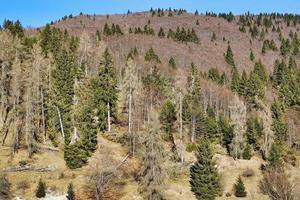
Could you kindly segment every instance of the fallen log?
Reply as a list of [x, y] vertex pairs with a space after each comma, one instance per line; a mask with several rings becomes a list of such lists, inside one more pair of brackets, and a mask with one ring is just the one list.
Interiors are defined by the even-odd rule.
[[52, 172], [56, 170], [58, 168], [54, 165], [49, 165], [46, 167], [38, 167], [27, 165], [23, 165], [25, 166], [15, 166], [6, 168], [3, 170], [1, 171], [6, 172], [17, 172], [26, 171], [43, 172]]

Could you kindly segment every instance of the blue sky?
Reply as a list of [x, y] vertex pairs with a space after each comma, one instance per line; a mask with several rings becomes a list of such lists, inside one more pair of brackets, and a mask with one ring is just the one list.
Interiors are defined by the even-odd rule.
[[0, 0], [1, 5], [0, 8], [0, 23], [5, 19], [17, 20], [18, 18], [24, 26], [31, 26], [35, 27], [44, 25], [44, 24], [70, 14], [76, 15], [82, 12], [86, 14], [103, 14], [126, 13], [128, 9], [132, 11], [140, 11], [149, 10], [151, 7], [156, 8], [160, 7], [161, 8], [183, 8], [193, 13], [196, 9], [200, 12], [210, 11], [219, 12], [227, 12], [231, 11], [236, 14], [240, 14], [249, 11], [253, 13], [266, 12], [279, 12], [284, 13], [286, 12], [300, 14], [300, 0], [217, 0]]

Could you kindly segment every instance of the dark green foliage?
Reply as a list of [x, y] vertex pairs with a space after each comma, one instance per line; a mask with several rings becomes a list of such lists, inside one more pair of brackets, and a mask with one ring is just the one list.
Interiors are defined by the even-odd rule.
[[221, 115], [218, 121], [220, 129], [220, 131], [222, 135], [222, 143], [225, 147], [228, 153], [230, 152], [230, 145], [232, 142], [234, 135], [233, 130], [233, 126], [230, 125], [228, 119]]
[[169, 100], [167, 100], [163, 105], [161, 109], [160, 115], [159, 118], [160, 122], [162, 126], [162, 128], [167, 134], [171, 134], [172, 129], [175, 121], [176, 121], [176, 113], [174, 104]]
[[3, 29], [9, 30], [13, 36], [17, 36], [21, 38], [24, 37], [24, 29], [22, 25], [18, 19], [16, 22], [15, 22], [8, 20], [4, 20], [3, 25]]
[[246, 29], [244, 25], [243, 25], [239, 27], [239, 31], [240, 31], [244, 33], [246, 32]]
[[143, 84], [146, 94], [150, 96], [153, 99], [152, 104], [154, 105], [158, 103], [162, 98], [164, 98], [169, 88], [169, 82], [162, 76], [160, 72], [156, 66], [153, 66], [155, 67], [148, 69], [142, 79]]
[[165, 35], [164, 31], [162, 27], [161, 26], [158, 34], [158, 36], [162, 38], [166, 36]]
[[196, 153], [196, 155], [197, 161], [191, 166], [190, 171], [190, 180], [191, 190], [195, 195], [197, 199], [206, 200], [212, 200], [216, 198], [220, 192], [220, 185], [218, 172], [212, 159], [213, 155], [210, 144], [208, 140], [204, 138], [200, 139]]
[[260, 59], [259, 61], [255, 63], [254, 69], [253, 72], [258, 75], [261, 81], [266, 82], [268, 79], [267, 73], [265, 67], [262, 63]]
[[276, 140], [272, 145], [267, 159], [268, 163], [268, 167], [273, 169], [277, 169], [283, 167], [282, 152], [281, 146]]
[[194, 137], [200, 137], [202, 133], [203, 134], [204, 134], [205, 128], [205, 118], [201, 102], [201, 95], [200, 78], [195, 65], [192, 62], [191, 67], [191, 74], [188, 78], [188, 92], [183, 99], [183, 103], [182, 107], [183, 111], [183, 123], [189, 127], [190, 134]]
[[250, 26], [249, 31], [251, 35], [252, 38], [256, 38], [258, 35], [259, 34], [257, 26], [255, 24], [252, 26]]
[[155, 32], [153, 28], [149, 26], [150, 22], [149, 24], [150, 20], [147, 25], [144, 26], [143, 31], [142, 28], [138, 27], [134, 27], [134, 32], [132, 28], [129, 29], [129, 33], [139, 34], [152, 35], [154, 36], [155, 34]]
[[0, 199], [6, 197], [8, 197], [10, 194], [10, 188], [11, 184], [9, 182], [8, 178], [6, 174], [1, 174], [0, 177]]
[[251, 147], [248, 143], [243, 151], [243, 154], [242, 155], [243, 159], [250, 160], [252, 156], [251, 149]]
[[138, 55], [138, 51], [136, 47], [132, 48], [131, 49], [127, 56], [127, 60], [132, 59], [132, 60]]
[[204, 136], [211, 139], [218, 139], [220, 135], [219, 125], [216, 119], [216, 117], [213, 109], [209, 107], [207, 111], [207, 115], [205, 119], [205, 126]]
[[241, 176], [239, 176], [235, 185], [234, 186], [235, 193], [234, 193], [236, 197], [245, 197], [247, 196], [247, 192], [246, 192], [244, 184], [241, 178]]
[[176, 63], [173, 57], [170, 58], [168, 63], [171, 68], [176, 69], [177, 67], [176, 68]]
[[228, 81], [228, 79], [224, 71], [221, 76], [218, 69], [219, 68], [210, 68], [208, 72], [208, 79], [213, 81], [221, 85], [223, 85], [227, 83]]
[[210, 68], [208, 72], [208, 79], [209, 79], [218, 83], [220, 82], [220, 75], [218, 69], [219, 68]]
[[240, 77], [237, 69], [236, 68], [235, 66], [232, 71], [232, 77], [231, 86], [231, 90], [234, 92], [239, 93], [240, 89]]
[[143, 156], [143, 165], [140, 173], [141, 181], [141, 187], [140, 189], [144, 195], [144, 199], [163, 200], [165, 199], [163, 193], [163, 188], [165, 175], [163, 166], [164, 158], [164, 147], [162, 143], [161, 138], [159, 134], [155, 128], [151, 128], [148, 133], [144, 143], [145, 149]]
[[227, 13], [229, 14], [225, 13], [219, 13], [218, 17], [223, 18], [229, 22], [232, 22], [235, 18], [232, 12]]
[[265, 90], [265, 85], [263, 81], [261, 79], [260, 75], [252, 71], [250, 74], [248, 81], [247, 88], [247, 92], [246, 96], [251, 100], [256, 96], [261, 99], [264, 98]]
[[246, 73], [243, 69], [242, 75], [240, 79], [238, 91], [238, 95], [239, 94], [243, 96], [247, 96], [246, 95], [248, 91], [248, 78]]
[[247, 142], [248, 144], [253, 146], [254, 148], [258, 150], [260, 148], [259, 139], [262, 136], [263, 132], [263, 127], [262, 123], [256, 118], [252, 117], [247, 119], [247, 128], [246, 132]]
[[251, 49], [250, 54], [250, 56], [249, 57], [252, 62], [253, 60], [254, 62], [255, 58], [253, 51]]
[[73, 189], [73, 185], [71, 182], [68, 186], [67, 197], [68, 200], [75, 200], [75, 193]]
[[277, 47], [274, 41], [275, 40], [265, 40], [263, 43], [262, 50], [262, 54], [265, 54], [268, 50], [277, 51]]
[[284, 121], [284, 109], [283, 105], [279, 102], [275, 100], [271, 107], [273, 121], [272, 126], [274, 132], [277, 140], [281, 142], [285, 141], [286, 136], [287, 132], [287, 126], [285, 122]]
[[37, 190], [36, 189], [36, 194], [35, 194], [37, 198], [42, 198], [46, 196], [46, 184], [40, 179], [38, 183]]
[[[111, 56], [107, 48], [103, 54], [99, 64], [98, 70], [98, 74], [97, 78], [92, 78], [90, 85], [92, 91], [91, 102], [92, 106], [90, 112], [96, 108], [96, 112], [95, 114], [98, 118], [98, 122], [97, 126], [100, 131], [106, 130], [107, 126], [107, 105], [109, 105], [111, 112], [112, 117], [114, 117], [116, 112], [117, 100], [117, 96], [118, 92], [117, 89], [117, 85], [116, 70]], [[92, 120], [92, 116], [88, 120], [88, 121]]]
[[145, 61], [149, 61], [147, 62], [154, 61], [156, 63], [161, 63], [159, 56], [155, 53], [152, 47], [146, 52], [145, 57]]
[[80, 168], [86, 164], [89, 156], [88, 150], [87, 152], [84, 148], [84, 147], [81, 142], [77, 142], [77, 143], [70, 145], [65, 145], [64, 152], [64, 160], [66, 161], [66, 165], [71, 169], [73, 169]]
[[63, 49], [62, 51], [57, 57], [54, 68], [51, 74], [52, 79], [51, 80], [52, 83], [51, 86], [50, 94], [52, 102], [49, 102], [48, 108], [49, 110], [47, 114], [47, 118], [48, 126], [49, 131], [55, 139], [57, 133], [62, 131], [59, 124], [58, 109], [64, 122], [63, 127], [65, 135], [65, 144], [69, 144], [70, 140], [70, 136], [72, 131], [71, 128], [72, 124], [71, 119], [74, 91], [74, 81], [76, 74], [76, 69], [74, 61], [74, 57], [70, 53]]
[[101, 41], [101, 34], [99, 30], [97, 30], [96, 33], [96, 37], [98, 41]]
[[109, 36], [115, 35], [120, 36], [118, 35], [123, 35], [123, 31], [122, 33], [120, 26], [117, 24], [118, 25], [112, 24], [110, 28], [109, 25], [106, 23], [103, 29], [103, 31], [104, 35]]
[[277, 61], [276, 60], [275, 67], [273, 73], [273, 83], [274, 87], [278, 89], [280, 98], [286, 105], [291, 106], [299, 106], [300, 104], [300, 71], [297, 67], [295, 60], [291, 57], [289, 60], [289, 64], [287, 67], [283, 59], [281, 62]]
[[185, 42], [190, 42], [199, 43], [199, 39], [194, 29], [186, 29], [182, 27], [181, 29], [178, 27], [177, 26], [176, 32], [171, 29], [169, 29], [167, 36], [167, 38], [170, 38], [176, 41]]
[[231, 49], [230, 45], [228, 45], [227, 50], [225, 55], [225, 59], [226, 63], [230, 65], [231, 66], [235, 66], [233, 55], [233, 53]]
[[290, 40], [288, 39], [284, 39], [284, 37], [281, 41], [281, 44], [280, 49], [281, 55], [285, 57], [286, 56], [291, 52], [291, 47], [292, 49], [290, 42]]

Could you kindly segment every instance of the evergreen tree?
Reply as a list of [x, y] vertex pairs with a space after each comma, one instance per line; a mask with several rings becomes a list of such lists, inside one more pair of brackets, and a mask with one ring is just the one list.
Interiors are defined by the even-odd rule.
[[277, 169], [283, 167], [282, 152], [280, 145], [278, 141], [274, 141], [272, 145], [267, 159], [268, 163], [268, 167], [273, 169]]
[[[106, 49], [103, 54], [98, 68], [98, 76], [92, 79], [90, 85], [93, 95], [90, 97], [93, 105], [92, 108], [96, 108], [96, 112], [95, 114], [98, 119], [98, 125], [99, 130], [103, 131], [107, 130], [108, 125], [107, 121], [108, 117], [107, 113], [110, 108], [111, 117], [114, 117], [116, 112], [117, 98], [117, 85], [116, 72], [114, 64], [108, 49]], [[92, 118], [89, 119], [92, 120]]]
[[161, 125], [162, 123], [162, 128], [167, 134], [171, 134], [171, 133], [173, 126], [173, 125], [176, 120], [176, 113], [174, 104], [169, 100], [167, 100], [163, 105], [161, 109], [160, 115], [159, 118]]
[[234, 184], [235, 196], [238, 197], [245, 197], [247, 196], [247, 192], [246, 192], [244, 184], [241, 178], [241, 176], [239, 176], [235, 185]]
[[174, 69], [176, 69], [176, 63], [173, 57], [172, 56], [169, 60], [169, 66], [173, 68]]
[[259, 122], [257, 118], [250, 117], [252, 118], [247, 119], [247, 128], [246, 132], [247, 142], [248, 144], [253, 145], [254, 148], [258, 150], [260, 146], [259, 142], [259, 138], [262, 136], [263, 132], [263, 127], [261, 123]]
[[272, 126], [272, 128], [275, 134], [277, 140], [282, 143], [283, 142], [285, 141], [287, 130], [287, 126], [285, 122], [284, 121], [284, 108], [283, 106], [279, 101], [275, 100], [271, 107], [273, 121]]
[[189, 126], [189, 130], [191, 135], [191, 141], [194, 142], [195, 138], [200, 136], [200, 135], [204, 133], [205, 129], [205, 119], [201, 103], [201, 91], [199, 75], [195, 65], [192, 62], [191, 67], [191, 74], [188, 78], [188, 93], [183, 99], [183, 120], [184, 124]]
[[240, 84], [239, 86], [240, 82], [240, 77], [238, 72], [235, 66], [232, 71], [232, 77], [231, 86], [231, 90], [234, 92], [239, 93], [240, 89]]
[[[48, 127], [51, 134], [51, 137], [56, 138], [57, 130], [64, 134], [65, 144], [69, 144], [72, 130], [72, 109], [74, 93], [74, 82], [76, 73], [76, 69], [74, 61], [74, 57], [68, 52], [66, 50], [62, 50], [59, 54], [55, 62], [55, 66], [51, 74], [51, 89], [50, 87], [51, 102], [49, 102], [48, 123]], [[60, 120], [63, 120], [63, 124], [59, 125]], [[59, 120], [58, 111], [60, 114], [60, 118]], [[56, 128], [59, 127], [59, 129]]]
[[147, 62], [153, 61], [157, 63], [161, 63], [159, 56], [155, 53], [152, 47], [146, 52], [145, 57], [145, 61], [149, 61]]
[[233, 55], [233, 53], [231, 49], [230, 45], [228, 45], [227, 50], [225, 55], [225, 59], [226, 63], [233, 67], [235, 66]]
[[265, 85], [264, 83], [261, 79], [260, 75], [259, 75], [253, 71], [250, 74], [248, 81], [247, 87], [247, 96], [251, 101], [255, 100], [253, 98], [256, 96], [261, 99], [264, 98], [265, 90]]
[[68, 186], [67, 197], [68, 200], [75, 200], [75, 193], [73, 189], [73, 185], [71, 182]]
[[249, 144], [247, 144], [244, 150], [242, 155], [243, 157], [243, 159], [250, 160], [252, 156], [251, 153], [251, 148]]
[[166, 36], [165, 35], [164, 31], [162, 27], [161, 26], [158, 34], [158, 36], [162, 38]]
[[165, 175], [162, 166], [164, 154], [163, 145], [159, 134], [155, 128], [151, 128], [145, 140], [145, 151], [143, 155], [143, 166], [140, 173], [141, 177], [141, 185], [140, 189], [143, 193], [145, 198], [143, 199], [156, 200], [163, 200], [164, 196], [163, 192], [164, 180]]
[[219, 176], [213, 160], [212, 161], [213, 154], [208, 140], [204, 138], [202, 138], [199, 142], [197, 149], [196, 155], [197, 161], [191, 166], [190, 171], [190, 180], [191, 190], [195, 195], [197, 199], [206, 200], [213, 200], [219, 194], [221, 189], [220, 188]]
[[107, 36], [108, 36], [112, 35], [112, 31], [108, 25], [107, 22], [104, 26], [103, 33]]
[[255, 57], [253, 51], [251, 49], [250, 54], [250, 60], [253, 61], [254, 61]]
[[220, 82], [220, 75], [218, 69], [219, 68], [210, 68], [208, 72], [208, 77], [209, 79], [218, 83]]
[[262, 82], [266, 83], [268, 79], [267, 73], [265, 67], [262, 63], [260, 59], [259, 61], [255, 63], [254, 69], [253, 72], [257, 74], [260, 78]]
[[246, 73], [245, 70], [243, 70], [241, 78], [239, 84], [239, 91], [238, 91], [240, 95], [245, 96], [246, 96], [248, 88], [248, 78]]
[[38, 183], [37, 189], [36, 192], [36, 197], [38, 198], [42, 198], [46, 196], [46, 190], [45, 192], [46, 188], [46, 184], [40, 179]]
[[233, 126], [230, 126], [228, 119], [225, 118], [225, 116], [221, 115], [218, 121], [220, 129], [221, 135], [222, 133], [222, 143], [225, 147], [228, 153], [230, 152], [230, 145], [232, 142], [234, 135], [233, 130]]

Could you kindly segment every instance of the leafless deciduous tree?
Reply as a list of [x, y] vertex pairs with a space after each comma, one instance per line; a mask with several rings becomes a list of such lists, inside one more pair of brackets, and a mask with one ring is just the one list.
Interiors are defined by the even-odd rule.
[[284, 172], [272, 170], [271, 171], [267, 171], [263, 174], [263, 178], [260, 183], [259, 187], [262, 192], [267, 195], [268, 195], [271, 200], [294, 200], [294, 197], [293, 192], [294, 188], [293, 184], [289, 181], [288, 175]]

